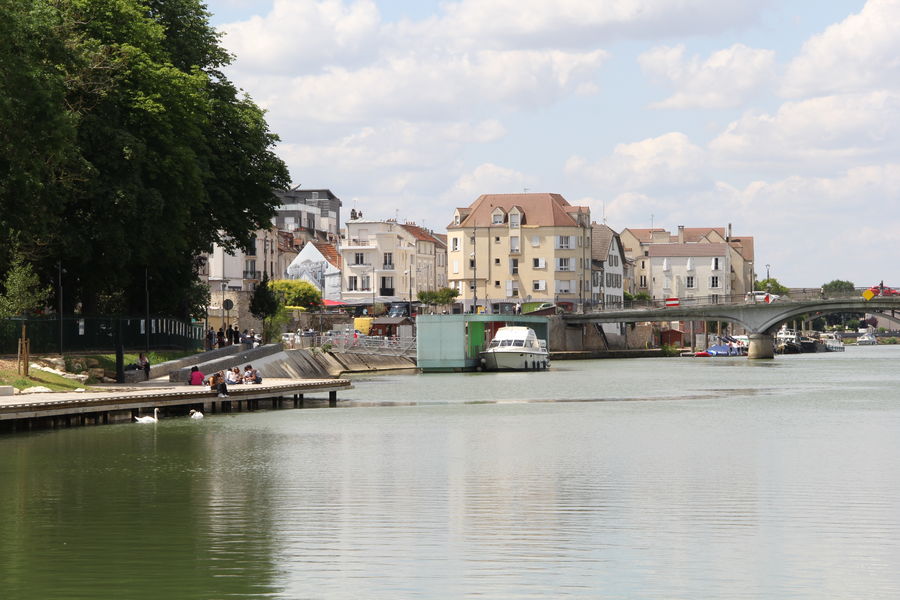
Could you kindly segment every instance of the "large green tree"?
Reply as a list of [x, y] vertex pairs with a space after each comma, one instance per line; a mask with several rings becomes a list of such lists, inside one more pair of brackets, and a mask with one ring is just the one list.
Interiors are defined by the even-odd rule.
[[[272, 150], [278, 138], [268, 130], [263, 111], [230, 83], [221, 70], [232, 59], [222, 48], [200, 0], [0, 0], [0, 74], [16, 76], [22, 85], [0, 87], [0, 150], [11, 155], [0, 163], [0, 176], [16, 171], [19, 177], [0, 186], [0, 226], [10, 239], [16, 239], [47, 282], [63, 263], [65, 296], [69, 310], [77, 301], [85, 312], [143, 312], [148, 286], [152, 312], [185, 316], [197, 310], [202, 294], [196, 289], [197, 257], [217, 242], [227, 248], [250, 247], [255, 229], [268, 227], [278, 201], [272, 190], [288, 186], [287, 168]], [[0, 273], [8, 267], [10, 258], [0, 254]], [[20, 149], [14, 142], [24, 138], [30, 142]]]
[[822, 291], [827, 295], [851, 295], [855, 294], [855, 287], [853, 282], [842, 280], [833, 280], [822, 285]]

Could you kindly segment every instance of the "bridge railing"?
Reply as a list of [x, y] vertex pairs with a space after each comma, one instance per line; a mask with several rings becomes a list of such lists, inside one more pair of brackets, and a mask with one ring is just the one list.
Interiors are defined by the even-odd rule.
[[[667, 299], [627, 300], [621, 305], [594, 305], [588, 312], [598, 312], [607, 310], [660, 309], [674, 306], [683, 307], [720, 305], [751, 304], [765, 302], [764, 298], [757, 298], [749, 294], [720, 294], [704, 296], [680, 297], [673, 296]], [[865, 290], [877, 289], [879, 295], [900, 297], [900, 288], [885, 285], [883, 289], [879, 287], [857, 287], [852, 290], [826, 291], [821, 288], [792, 288], [785, 294], [778, 294], [774, 302], [782, 303], [787, 302], [801, 302], [828, 299], [826, 300], [860, 298]]]
[[364, 354], [375, 354], [395, 356], [416, 356], [416, 337], [406, 338], [371, 336], [336, 335], [338, 336], [316, 336], [315, 345], [319, 347], [326, 347], [334, 352]]

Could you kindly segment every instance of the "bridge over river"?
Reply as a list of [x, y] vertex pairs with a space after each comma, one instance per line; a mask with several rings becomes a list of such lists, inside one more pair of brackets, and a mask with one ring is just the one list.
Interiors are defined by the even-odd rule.
[[563, 316], [567, 323], [605, 323], [683, 321], [721, 321], [730, 322], [744, 328], [748, 332], [750, 341], [748, 358], [774, 358], [773, 336], [783, 323], [804, 315], [820, 316], [831, 313], [852, 312], [864, 313], [887, 312], [900, 309], [900, 295], [894, 296], [879, 296], [867, 301], [862, 297], [825, 297], [797, 299], [782, 297], [772, 303], [715, 303], [659, 308], [636, 308], [604, 311], [581, 314], [567, 314]]

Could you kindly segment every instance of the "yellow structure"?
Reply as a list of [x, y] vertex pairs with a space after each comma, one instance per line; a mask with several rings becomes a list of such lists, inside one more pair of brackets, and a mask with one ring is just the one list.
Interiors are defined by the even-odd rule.
[[449, 285], [459, 291], [458, 300], [467, 312], [482, 312], [513, 312], [522, 302], [540, 302], [557, 303], [571, 310], [580, 310], [590, 298], [591, 260], [591, 228], [589, 207], [570, 205], [560, 194], [540, 193], [482, 195], [469, 207], [456, 209], [453, 222], [448, 226], [447, 268]]

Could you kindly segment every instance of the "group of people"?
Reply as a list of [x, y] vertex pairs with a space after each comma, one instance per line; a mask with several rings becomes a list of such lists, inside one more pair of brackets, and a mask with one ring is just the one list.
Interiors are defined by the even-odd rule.
[[206, 336], [206, 349], [210, 350], [240, 343], [251, 345], [255, 344], [256, 335], [254, 329], [239, 331], [237, 324], [232, 325], [220, 327], [218, 331], [214, 330], [211, 326], [207, 331]]
[[240, 384], [262, 384], [262, 377], [258, 370], [247, 364], [242, 372], [239, 367], [235, 367], [214, 373], [208, 377], [203, 374], [196, 365], [192, 367], [189, 381], [189, 385], [208, 385], [211, 390], [217, 391], [220, 398], [228, 397], [227, 388], [229, 384], [233, 385]]

